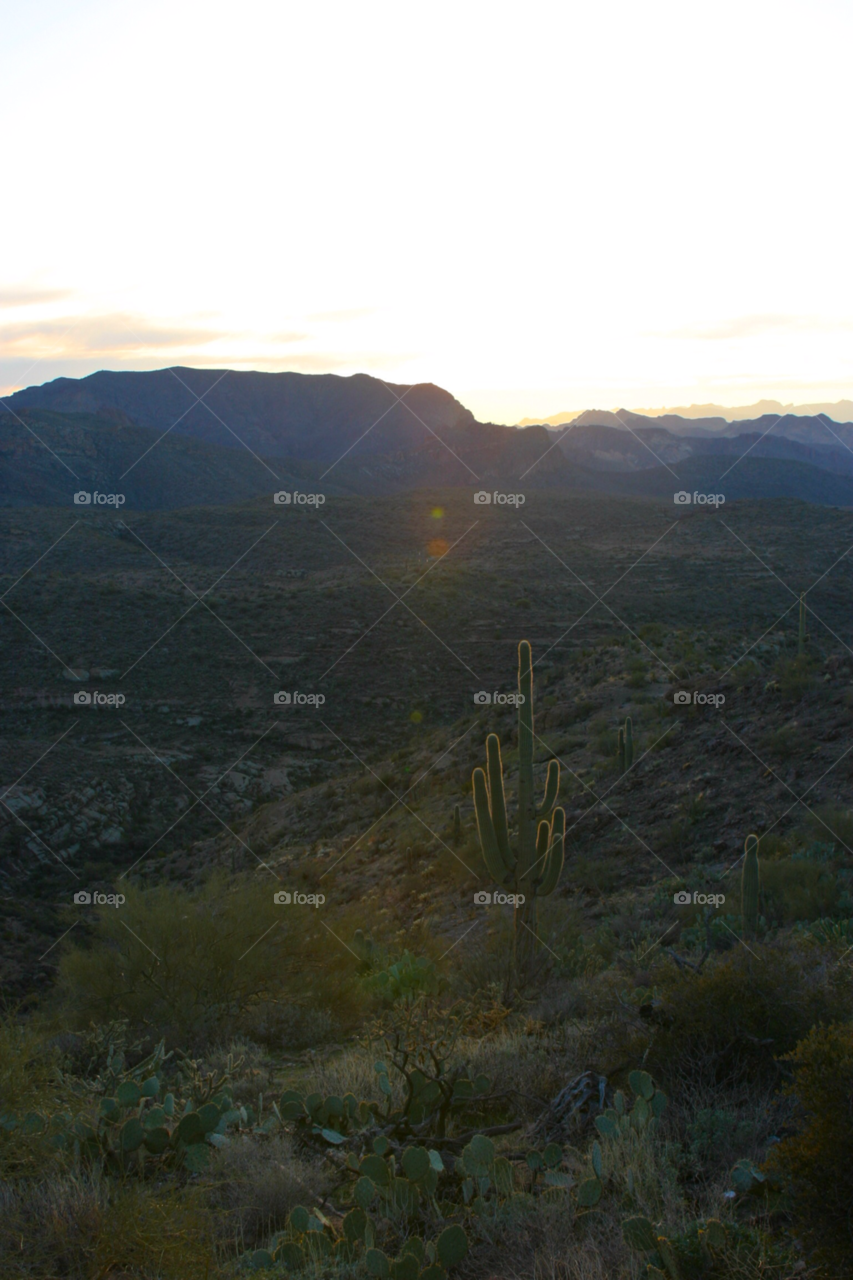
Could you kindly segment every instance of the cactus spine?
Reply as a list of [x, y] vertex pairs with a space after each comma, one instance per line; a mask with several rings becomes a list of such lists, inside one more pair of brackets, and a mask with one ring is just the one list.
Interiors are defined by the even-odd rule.
[[798, 639], [798, 653], [803, 654], [805, 650], [806, 634], [806, 615], [805, 594], [801, 593], [799, 599], [799, 616]]
[[534, 749], [531, 646], [524, 640], [519, 645], [518, 693], [518, 742], [519, 764], [517, 831], [515, 847], [511, 847], [507, 816], [500, 742], [496, 734], [490, 734], [486, 741], [487, 768], [473, 771], [473, 791], [479, 838], [486, 867], [496, 882], [525, 897], [525, 904], [515, 908], [516, 942], [527, 947], [531, 929], [535, 930], [535, 903], [537, 896], [549, 895], [557, 885], [564, 863], [565, 814], [562, 808], [554, 808], [559, 788], [560, 772], [559, 763], [553, 759], [549, 762], [542, 804], [537, 809], [534, 796], [533, 763]]
[[759, 884], [758, 837], [751, 833], [745, 840], [745, 858], [742, 872], [741, 891], [742, 924], [744, 933], [751, 937], [756, 935], [758, 919]]

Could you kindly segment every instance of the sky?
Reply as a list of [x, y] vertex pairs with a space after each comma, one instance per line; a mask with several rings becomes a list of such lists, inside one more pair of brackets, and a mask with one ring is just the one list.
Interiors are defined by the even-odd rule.
[[0, 394], [62, 375], [180, 365], [373, 374], [397, 383], [432, 381], [455, 393], [480, 419], [502, 422], [592, 407], [830, 401], [853, 395], [853, 283], [849, 66], [853, 5], [828, 0], [697, 2], [437, 0], [426, 3], [150, 0], [0, 0]]

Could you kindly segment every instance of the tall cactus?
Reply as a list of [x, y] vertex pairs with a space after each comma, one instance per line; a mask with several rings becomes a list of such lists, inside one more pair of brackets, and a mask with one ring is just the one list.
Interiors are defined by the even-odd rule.
[[805, 650], [806, 636], [806, 615], [805, 594], [801, 593], [799, 599], [799, 615], [798, 638], [798, 653], [803, 654]]
[[542, 804], [537, 808], [534, 797], [533, 760], [534, 753], [532, 660], [530, 642], [522, 641], [519, 645], [518, 694], [518, 742], [519, 766], [517, 833], [512, 847], [507, 816], [500, 742], [496, 734], [489, 734], [486, 741], [487, 769], [478, 768], [473, 771], [473, 792], [480, 843], [486, 867], [494, 880], [515, 894], [524, 895], [525, 903], [515, 908], [516, 943], [527, 948], [531, 930], [535, 931], [535, 898], [552, 893], [558, 882], [564, 863], [565, 812], [562, 808], [554, 808], [559, 789], [560, 773], [559, 763], [553, 759], [549, 762]]
[[633, 742], [632, 721], [630, 716], [625, 719], [624, 726], [619, 726], [617, 737], [617, 750], [620, 773], [624, 773], [632, 767], [633, 761]]
[[754, 937], [757, 930], [759, 897], [759, 882], [758, 837], [751, 833], [745, 840], [745, 856], [742, 873], [741, 893], [742, 924], [744, 933], [750, 937]]
[[457, 845], [461, 842], [462, 830], [461, 811], [459, 803], [454, 805], [452, 824], [452, 838], [455, 845]]

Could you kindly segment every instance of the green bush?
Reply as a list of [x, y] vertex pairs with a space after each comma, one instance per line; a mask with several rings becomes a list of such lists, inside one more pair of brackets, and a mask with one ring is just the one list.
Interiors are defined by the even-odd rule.
[[100, 914], [91, 945], [72, 944], [60, 959], [58, 991], [64, 1014], [78, 1026], [125, 1017], [132, 1028], [151, 1031], [153, 1038], [194, 1047], [241, 1033], [254, 1034], [263, 1026], [269, 1038], [275, 1038], [277, 1010], [287, 1019], [294, 1006], [331, 1010], [344, 1025], [357, 1018], [363, 1004], [355, 969], [344, 949], [330, 945], [330, 936], [317, 919], [318, 911], [310, 906], [278, 906], [272, 898], [279, 882], [227, 881], [216, 875], [195, 892], [165, 886], [144, 890], [128, 886], [124, 906]]
[[782, 1179], [799, 1233], [834, 1280], [853, 1276], [853, 1071], [853, 1025], [815, 1026], [787, 1057], [793, 1067], [795, 1079], [786, 1089], [798, 1104], [798, 1135], [783, 1140], [772, 1151], [768, 1166]]
[[653, 1034], [647, 1064], [660, 1079], [670, 1081], [685, 1076], [712, 1084], [735, 1079], [751, 1079], [753, 1083], [777, 1079], [777, 1058], [793, 1049], [819, 1019], [827, 1021], [849, 1017], [853, 1004], [853, 973], [849, 966], [827, 966], [827, 952], [819, 946], [787, 940], [771, 944], [734, 945], [724, 956], [714, 956], [700, 973], [667, 968], [660, 972], [660, 1002], [652, 1011]]

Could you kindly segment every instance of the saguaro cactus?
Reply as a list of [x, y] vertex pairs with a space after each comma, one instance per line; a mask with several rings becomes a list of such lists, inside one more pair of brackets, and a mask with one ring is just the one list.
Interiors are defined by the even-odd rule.
[[753, 938], [757, 930], [759, 894], [758, 836], [750, 833], [745, 840], [745, 856], [742, 873], [741, 892], [742, 925], [744, 933]]
[[801, 593], [799, 599], [799, 615], [798, 638], [798, 651], [800, 655], [805, 651], [806, 634], [806, 615], [805, 594]]
[[627, 717], [623, 726], [619, 726], [617, 737], [617, 750], [620, 774], [631, 768], [633, 761], [633, 737], [631, 717]]
[[460, 806], [457, 802], [454, 807], [452, 825], [452, 836], [454, 843], [458, 845], [461, 840], [462, 830], [461, 811]]
[[531, 646], [526, 640], [519, 645], [518, 694], [518, 742], [519, 766], [517, 830], [515, 840], [511, 842], [506, 806], [500, 742], [496, 734], [490, 734], [486, 741], [487, 769], [478, 768], [473, 771], [473, 792], [480, 843], [487, 869], [496, 882], [525, 898], [524, 904], [515, 908], [516, 941], [527, 945], [528, 930], [535, 928], [535, 898], [552, 893], [558, 882], [564, 863], [565, 814], [562, 808], [554, 808], [558, 793], [560, 776], [559, 762], [549, 761], [543, 803], [537, 808], [534, 797], [533, 761], [534, 749]]

